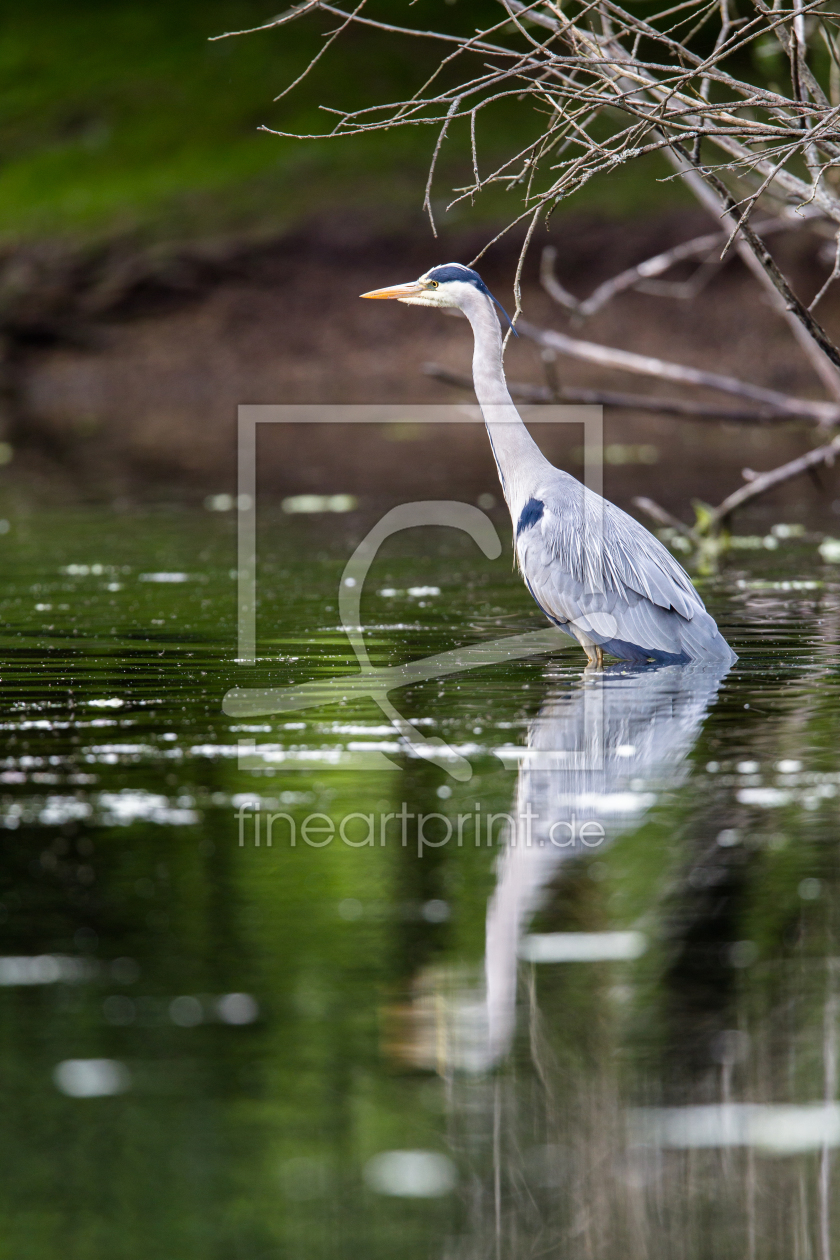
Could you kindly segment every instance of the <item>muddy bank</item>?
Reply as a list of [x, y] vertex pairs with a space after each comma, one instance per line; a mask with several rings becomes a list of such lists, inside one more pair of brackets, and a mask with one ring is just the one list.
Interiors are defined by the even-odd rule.
[[[7, 482], [51, 485], [88, 498], [132, 500], [158, 495], [194, 498], [235, 489], [236, 407], [241, 403], [432, 403], [468, 399], [468, 395], [422, 375], [422, 364], [432, 360], [459, 372], [469, 371], [471, 336], [467, 323], [429, 311], [358, 301], [363, 290], [410, 277], [450, 257], [467, 261], [483, 242], [463, 237], [434, 242], [413, 236], [370, 239], [362, 223], [331, 221], [292, 238], [253, 245], [233, 244], [148, 256], [123, 249], [81, 259], [47, 252], [17, 259], [17, 279], [7, 263], [0, 284], [6, 339], [3, 424], [15, 458], [0, 475]], [[736, 375], [784, 391], [820, 397], [813, 372], [737, 258], [693, 301], [677, 301], [642, 293], [623, 294], [578, 331], [592, 340]], [[282, 427], [260, 440], [260, 490], [277, 496], [309, 491], [422, 496], [449, 493], [476, 495], [496, 488], [495, 472], [483, 432], [473, 425], [440, 431]], [[717, 501], [740, 482], [741, 467], [765, 468], [803, 451], [812, 439], [797, 425], [770, 430], [606, 409], [606, 440], [615, 457], [606, 469], [606, 492], [626, 503], [634, 494], [649, 493], [676, 511], [694, 497]], [[566, 219], [551, 232], [561, 280], [581, 296], [611, 274], [710, 226], [701, 214], [676, 213], [633, 225]], [[801, 236], [773, 245], [808, 298], [825, 276], [817, 238]], [[563, 384], [656, 393], [656, 383], [559, 359], [558, 376]], [[568, 330], [570, 321], [537, 284], [538, 245], [533, 251], [523, 287], [525, 312], [530, 321]], [[481, 269], [503, 301], [508, 301], [517, 245], [495, 247]], [[537, 350], [523, 339], [508, 349], [509, 378], [541, 383], [545, 372]], [[541, 440], [550, 456], [579, 472], [581, 434], [552, 428]], [[791, 508], [819, 492], [808, 482], [778, 492]], [[840, 333], [840, 305], [828, 299], [820, 312], [829, 329]], [[837, 497], [830, 473], [823, 486], [826, 503]]]

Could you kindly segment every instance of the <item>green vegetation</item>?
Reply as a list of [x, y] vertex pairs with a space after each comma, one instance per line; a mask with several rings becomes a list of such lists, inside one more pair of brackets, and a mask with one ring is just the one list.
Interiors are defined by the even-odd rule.
[[[178, 239], [232, 232], [271, 233], [296, 225], [317, 211], [352, 207], [384, 226], [412, 215], [417, 222], [434, 134], [429, 128], [411, 128], [355, 140], [303, 142], [261, 133], [259, 127], [318, 133], [331, 123], [319, 105], [347, 108], [400, 98], [410, 83], [420, 86], [435, 63], [440, 45], [363, 31], [346, 32], [301, 85], [279, 103], [273, 100], [305, 67], [335, 19], [303, 21], [283, 28], [211, 43], [210, 36], [259, 25], [274, 15], [262, 0], [185, 0], [181, 3], [84, 0], [40, 0], [8, 11], [0, 35], [0, 241], [12, 242], [42, 236], [78, 239], [128, 233]], [[651, 167], [636, 163], [619, 177], [599, 181], [583, 195], [611, 214], [649, 206]], [[410, 11], [411, 23], [468, 30], [496, 6], [489, 0], [421, 0]], [[489, 116], [479, 140], [488, 163], [532, 132], [534, 115], [514, 105]], [[435, 187], [441, 209], [467, 158], [467, 136], [453, 132]], [[462, 206], [446, 222], [494, 220], [515, 210], [515, 195], [500, 190], [473, 207]], [[678, 188], [660, 184], [663, 197], [679, 196]]]

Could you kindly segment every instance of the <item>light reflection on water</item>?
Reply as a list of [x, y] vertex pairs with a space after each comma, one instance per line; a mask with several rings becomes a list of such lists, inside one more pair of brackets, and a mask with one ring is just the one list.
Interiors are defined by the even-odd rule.
[[[215, 514], [120, 518], [80, 512], [16, 522], [3, 541], [0, 796], [2, 854], [0, 1219], [10, 1255], [101, 1257], [446, 1256], [830, 1256], [840, 1225], [832, 1216], [837, 1132], [837, 906], [839, 572], [817, 551], [819, 538], [755, 528], [779, 547], [737, 551], [702, 589], [741, 657], [726, 678], [672, 668], [583, 679], [579, 652], [504, 664], [406, 688], [400, 706], [413, 723], [468, 753], [474, 776], [455, 783], [440, 766], [401, 757], [379, 710], [364, 703], [245, 723], [224, 717], [220, 699], [231, 686], [279, 687], [354, 669], [350, 645], [334, 623], [336, 582], [348, 553], [348, 520], [267, 522], [260, 550], [260, 662], [235, 665], [233, 524]], [[543, 627], [510, 567], [433, 533], [385, 552], [366, 604], [371, 657], [378, 666]], [[241, 739], [321, 758], [304, 769], [239, 769]], [[329, 769], [331, 753], [388, 746], [397, 774]], [[598, 843], [560, 848], [574, 820]], [[539, 816], [526, 845], [521, 820], [525, 803]], [[322, 828], [315, 848], [301, 830], [317, 814]], [[279, 814], [269, 849], [266, 818]]]

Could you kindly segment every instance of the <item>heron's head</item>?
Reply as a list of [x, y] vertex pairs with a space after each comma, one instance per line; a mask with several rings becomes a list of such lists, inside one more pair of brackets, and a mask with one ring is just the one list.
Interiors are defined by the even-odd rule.
[[453, 308], [465, 311], [475, 302], [476, 293], [480, 293], [499, 307], [510, 325], [510, 320], [500, 303], [494, 298], [477, 272], [459, 263], [450, 263], [432, 268], [417, 280], [364, 293], [361, 297], [369, 299], [394, 299], [407, 304], [443, 308]]

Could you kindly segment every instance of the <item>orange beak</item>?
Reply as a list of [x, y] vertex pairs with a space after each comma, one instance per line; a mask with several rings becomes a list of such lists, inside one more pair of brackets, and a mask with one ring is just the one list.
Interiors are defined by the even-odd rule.
[[363, 293], [360, 297], [367, 299], [400, 299], [412, 296], [423, 291], [422, 287], [417, 281], [379, 289]]

